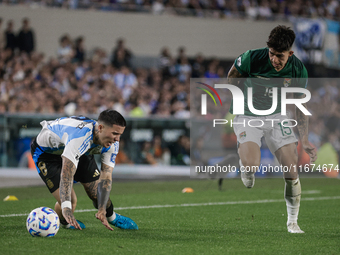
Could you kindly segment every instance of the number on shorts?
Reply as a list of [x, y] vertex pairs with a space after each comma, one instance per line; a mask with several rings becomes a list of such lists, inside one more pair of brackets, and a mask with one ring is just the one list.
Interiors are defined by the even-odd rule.
[[[290, 127], [283, 126], [281, 123], [278, 123], [278, 124], [280, 127], [282, 134], [282, 136], [291, 135], [292, 133], [292, 131]], [[288, 124], [288, 122], [286, 121], [284, 122], [282, 123], [284, 124]]]
[[38, 166], [43, 175], [46, 176], [47, 175], [47, 171], [46, 164], [45, 163], [41, 161], [41, 162], [38, 163]]

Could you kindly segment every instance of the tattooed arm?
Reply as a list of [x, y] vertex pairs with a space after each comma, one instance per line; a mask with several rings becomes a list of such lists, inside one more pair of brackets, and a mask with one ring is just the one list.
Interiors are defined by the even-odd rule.
[[112, 180], [112, 175], [113, 167], [109, 167], [109, 166], [103, 163], [102, 162], [101, 173], [100, 178], [98, 184], [97, 196], [98, 204], [98, 213], [96, 214], [96, 218], [100, 220], [104, 226], [110, 230], [113, 230], [110, 226], [107, 220], [106, 215], [106, 208], [109, 198], [111, 190]]
[[[66, 201], [70, 201], [71, 203], [71, 195], [73, 183], [73, 178], [76, 171], [76, 166], [67, 158], [63, 156], [62, 157], [62, 164], [61, 177], [59, 191], [61, 204]], [[62, 212], [63, 216], [67, 222], [73, 226], [78, 229], [81, 229], [74, 216], [71, 208], [66, 207], [62, 209]]]
[[246, 77], [240, 73], [236, 68], [234, 64], [233, 65], [229, 71], [228, 74], [227, 79], [228, 77], [227, 81], [228, 79], [228, 84], [237, 85], [237, 87], [240, 83], [240, 79]]
[[[296, 115], [297, 127], [302, 145], [307, 154], [310, 156], [311, 163], [315, 162], [317, 158], [316, 149], [310, 145], [309, 141], [308, 140], [308, 116], [306, 115], [302, 112], [296, 107]], [[302, 98], [306, 96], [304, 95], [299, 95], [295, 94], [294, 98]], [[306, 104], [302, 104], [306, 109], [307, 109]]]

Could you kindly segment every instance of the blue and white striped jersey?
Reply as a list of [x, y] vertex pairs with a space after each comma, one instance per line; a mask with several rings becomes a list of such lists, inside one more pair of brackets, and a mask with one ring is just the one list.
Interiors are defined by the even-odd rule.
[[80, 156], [84, 155], [101, 154], [101, 162], [111, 167], [115, 167], [115, 159], [119, 149], [119, 142], [116, 142], [108, 148], [93, 143], [93, 138], [96, 122], [97, 121], [83, 117], [71, 116], [73, 117], [65, 117], [50, 121], [43, 120], [40, 124], [42, 125], [42, 129], [37, 138], [37, 143], [40, 147], [42, 149], [38, 151], [32, 156], [37, 158], [44, 152], [63, 156], [72, 161], [77, 168]]

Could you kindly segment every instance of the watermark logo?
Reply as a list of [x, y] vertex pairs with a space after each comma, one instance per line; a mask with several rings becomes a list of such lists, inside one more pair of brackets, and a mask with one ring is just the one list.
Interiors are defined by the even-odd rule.
[[[311, 94], [308, 90], [304, 88], [292, 87], [281, 87], [281, 115], [287, 115], [287, 105], [292, 104], [296, 106], [304, 115], [313, 115], [302, 105], [308, 102], [311, 98]], [[253, 88], [248, 86], [247, 91], [248, 96], [247, 101], [248, 107], [251, 112], [257, 116], [265, 116], [273, 114], [277, 108], [278, 102], [278, 88], [275, 87], [271, 88], [271, 92], [272, 104], [271, 108], [267, 110], [258, 110], [254, 108], [253, 101]], [[233, 99], [233, 114], [238, 115], [244, 115], [244, 102], [245, 100], [244, 95], [241, 89], [234, 85], [226, 84], [215, 84], [214, 87], [227, 89], [231, 92]], [[206, 116], [207, 112], [207, 98], [206, 94], [201, 94], [201, 114]], [[287, 98], [287, 93], [299, 93], [307, 95], [303, 98], [292, 98], [294, 99]], [[217, 92], [213, 87], [203, 83], [199, 83], [211, 89], [219, 99], [221, 105], [222, 107], [222, 102]], [[215, 99], [208, 90], [202, 88], [196, 87], [201, 89], [211, 96], [217, 106]], [[291, 82], [291, 79], [284, 79], [284, 86], [289, 86]]]
[[[206, 115], [207, 113], [207, 96], [206, 94], [202, 94], [201, 97], [201, 113], [202, 115]], [[205, 86], [211, 90], [217, 97], [222, 107], [222, 102], [220, 97], [216, 90], [211, 86], [207, 84], [199, 82], [197, 82], [197, 83]], [[216, 106], [218, 106], [217, 105], [216, 101], [214, 97], [211, 93], [211, 92], [206, 89], [199, 87], [195, 87], [202, 90], [208, 94], [213, 100]]]

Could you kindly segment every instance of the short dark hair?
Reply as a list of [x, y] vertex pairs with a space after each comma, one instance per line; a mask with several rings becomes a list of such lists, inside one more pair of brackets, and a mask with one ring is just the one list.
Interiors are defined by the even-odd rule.
[[98, 122], [101, 122], [107, 125], [113, 126], [111, 125], [116, 125], [124, 127], [126, 126], [126, 122], [123, 116], [118, 112], [114, 110], [103, 110], [105, 111], [101, 112], [98, 118]]
[[284, 25], [281, 25], [277, 26], [272, 30], [270, 34], [267, 43], [268, 48], [272, 48], [276, 51], [280, 52], [289, 51], [291, 48], [294, 42], [295, 38], [295, 34], [293, 30], [289, 27], [283, 26]]

